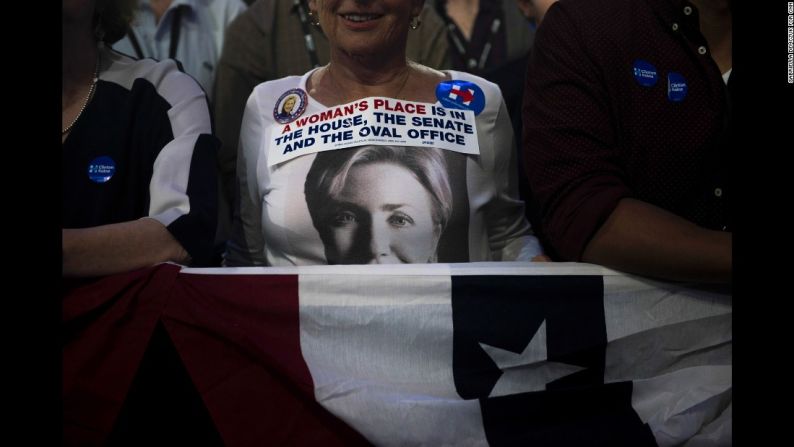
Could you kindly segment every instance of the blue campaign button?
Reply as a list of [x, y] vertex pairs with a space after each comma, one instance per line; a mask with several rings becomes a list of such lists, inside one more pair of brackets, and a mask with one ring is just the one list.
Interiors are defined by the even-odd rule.
[[454, 80], [441, 82], [437, 85], [436, 92], [437, 98], [443, 107], [474, 111], [475, 115], [479, 115], [485, 107], [485, 96], [481, 88], [472, 82], [459, 80]]
[[668, 75], [668, 99], [673, 102], [678, 102], [683, 101], [687, 94], [688, 88], [685, 78], [680, 73], [674, 72], [670, 72]]
[[273, 111], [274, 120], [282, 124], [286, 124], [296, 119], [302, 115], [307, 108], [308, 100], [308, 95], [303, 89], [297, 88], [293, 88], [283, 93], [276, 102]]
[[116, 165], [113, 159], [107, 156], [103, 156], [96, 158], [89, 163], [88, 170], [88, 176], [90, 180], [96, 183], [104, 183], [110, 180], [115, 173], [116, 169]]
[[633, 75], [638, 84], [645, 87], [652, 87], [658, 82], [658, 73], [656, 67], [649, 62], [638, 58], [634, 63], [633, 68]]

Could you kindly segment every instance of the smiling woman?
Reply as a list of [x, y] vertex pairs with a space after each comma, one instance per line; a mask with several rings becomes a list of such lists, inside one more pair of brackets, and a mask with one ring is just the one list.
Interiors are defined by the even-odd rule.
[[[542, 251], [523, 214], [523, 204], [517, 197], [513, 133], [501, 93], [495, 84], [463, 72], [434, 70], [405, 58], [408, 34], [419, 27], [424, 0], [309, 0], [312, 22], [322, 28], [330, 46], [330, 62], [305, 74], [259, 84], [249, 98], [240, 132], [237, 173], [240, 193], [239, 208], [227, 248], [226, 265], [272, 265], [457, 262], [531, 259]], [[375, 108], [405, 115], [412, 127], [405, 132], [393, 132], [385, 121], [378, 128], [383, 141], [370, 140], [365, 147], [336, 147], [332, 144], [347, 133], [363, 137], [367, 118], [350, 106], [352, 129], [330, 135], [314, 136], [312, 151], [278, 163], [272, 157], [283, 152], [274, 141], [305, 121], [343, 104], [356, 103], [368, 97]], [[468, 147], [464, 153], [433, 147], [434, 141], [453, 130], [476, 134], [476, 147]], [[300, 99], [287, 117], [280, 104], [293, 94]], [[447, 116], [451, 127], [437, 128], [434, 120], [422, 121], [422, 117]], [[415, 147], [402, 147], [407, 141], [389, 141], [416, 132]], [[468, 141], [442, 137], [446, 143], [465, 145]], [[466, 111], [474, 124], [456, 122]]]
[[361, 97], [380, 96], [433, 101], [435, 84], [447, 78], [444, 73], [406, 60], [406, 45], [410, 30], [421, 25], [418, 19], [425, 0], [385, 0], [364, 2], [352, 0], [309, 0], [309, 7], [312, 15], [328, 38], [330, 49], [330, 63], [313, 73], [307, 85], [310, 95], [327, 106], [342, 104]]
[[322, 28], [330, 41], [336, 43], [332, 47], [332, 51], [343, 53], [336, 56], [358, 57], [376, 53], [404, 54], [409, 28], [407, 24], [421, 12], [423, 1], [413, 0], [390, 0], [365, 2], [337, 0], [309, 0], [310, 9], [317, 11]]

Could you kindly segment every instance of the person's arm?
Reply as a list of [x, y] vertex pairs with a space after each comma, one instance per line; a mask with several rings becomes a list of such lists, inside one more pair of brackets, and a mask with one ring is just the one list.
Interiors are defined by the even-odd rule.
[[237, 179], [239, 186], [239, 208], [234, 211], [231, 237], [227, 243], [227, 248], [224, 258], [224, 266], [237, 266], [266, 265], [266, 258], [264, 252], [264, 239], [262, 227], [262, 202], [259, 192], [257, 167], [260, 162], [262, 141], [264, 134], [264, 125], [260, 108], [257, 99], [256, 89], [250, 96], [247, 103], [241, 126], [239, 151], [237, 155]]
[[217, 166], [217, 152], [221, 142], [213, 135], [209, 108], [206, 95], [195, 80], [183, 72], [170, 59], [159, 63], [168, 65], [168, 73], [158, 80], [157, 91], [170, 107], [163, 119], [164, 126], [160, 131], [173, 136], [159, 152], [153, 163], [151, 178], [149, 182], [149, 200], [148, 217], [159, 221], [189, 254], [193, 266], [208, 266], [212, 260], [214, 236], [216, 232], [218, 215]]
[[628, 176], [624, 171], [618, 146], [615, 125], [611, 122], [610, 95], [599, 76], [599, 69], [587, 52], [587, 42], [582, 30], [566, 11], [552, 7], [543, 26], [538, 28], [535, 43], [528, 63], [522, 108], [523, 132], [523, 161], [526, 174], [539, 215], [538, 223], [542, 228], [548, 251], [556, 261], [579, 261], [588, 241], [622, 198], [632, 196], [632, 190], [623, 182]]
[[142, 218], [138, 220], [81, 229], [62, 229], [62, 262], [63, 276], [74, 277], [101, 276], [124, 272], [153, 265], [161, 262], [170, 261], [185, 264], [190, 263], [190, 257], [187, 252], [181, 245], [161, 223], [151, 218]]
[[529, 261], [548, 260], [542, 253], [539, 241], [532, 233], [530, 225], [524, 214], [524, 203], [518, 196], [518, 186], [517, 155], [512, 127], [506, 105], [497, 86], [493, 85], [495, 91], [486, 95], [486, 99], [500, 103], [493, 127], [490, 133], [491, 139], [482, 149], [493, 151], [493, 163], [490, 167], [490, 175], [495, 193], [495, 197], [486, 207], [485, 216], [492, 259], [496, 261]]
[[[143, 60], [138, 63], [137, 72], [144, 81], [135, 85], [154, 85], [159, 100], [147, 112], [150, 120], [145, 128], [150, 134], [140, 134], [132, 155], [140, 156], [143, 163], [152, 163], [148, 186], [149, 196], [132, 199], [148, 201], [147, 217], [129, 221], [86, 228], [62, 230], [63, 276], [100, 276], [148, 266], [167, 260], [204, 266], [210, 258], [217, 219], [216, 153], [219, 143], [213, 135], [206, 95], [195, 80], [179, 70], [175, 62], [171, 60], [155, 63]], [[151, 151], [157, 154], [153, 161], [146, 157]]]
[[731, 282], [732, 262], [732, 233], [704, 229], [670, 212], [638, 200], [626, 198], [619, 201], [618, 205], [588, 243], [582, 257], [583, 261], [602, 265], [631, 273], [672, 280], [717, 283], [727, 283]]
[[541, 205], [542, 224], [556, 256], [563, 260], [592, 262], [625, 271], [664, 279], [709, 282], [729, 282], [731, 269], [731, 234], [707, 230], [657, 206], [638, 200], [627, 182], [632, 176], [626, 169], [625, 159], [617, 144], [619, 127], [614, 121], [613, 95], [605, 86], [601, 70], [593, 61], [586, 28], [572, 19], [573, 10], [558, 5], [550, 10], [538, 32], [527, 76], [523, 109], [525, 165], [534, 196]]

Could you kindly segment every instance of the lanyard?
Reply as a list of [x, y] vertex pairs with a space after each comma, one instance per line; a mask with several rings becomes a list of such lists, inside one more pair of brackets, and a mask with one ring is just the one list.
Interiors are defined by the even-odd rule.
[[[172, 15], [172, 19], [171, 36], [169, 50], [169, 58], [176, 59], [176, 53], [180, 37], [182, 12], [185, 8], [186, 5], [178, 5], [175, 9]], [[131, 27], [127, 33], [127, 35], [139, 59], [145, 58], [139, 42]]]
[[468, 50], [463, 34], [458, 27], [447, 15], [444, 2], [437, 2], [436, 5], [439, 14], [445, 22], [449, 37], [452, 40], [453, 46], [463, 60], [469, 70], [477, 69], [483, 70], [491, 51], [494, 41], [502, 23], [499, 17], [495, 17], [492, 21], [490, 27], [490, 32], [479, 56], [475, 57], [475, 55], [467, 56]]
[[298, 14], [299, 19], [301, 23], [301, 26], [304, 37], [304, 42], [312, 68], [320, 67], [315, 43], [310, 31], [310, 25], [306, 8], [302, 0], [293, 0], [293, 8]]

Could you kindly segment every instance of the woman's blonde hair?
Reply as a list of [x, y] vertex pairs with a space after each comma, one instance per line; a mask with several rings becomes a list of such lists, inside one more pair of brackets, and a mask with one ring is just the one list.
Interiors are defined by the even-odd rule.
[[314, 225], [322, 234], [324, 225], [323, 218], [326, 208], [342, 191], [346, 183], [350, 171], [354, 166], [375, 163], [391, 163], [408, 169], [430, 195], [432, 206], [432, 220], [441, 234], [449, 221], [453, 210], [453, 198], [444, 155], [440, 149], [396, 146], [380, 146], [370, 145], [352, 149], [329, 151], [318, 153], [308, 173], [304, 186], [304, 192], [308, 208]]

